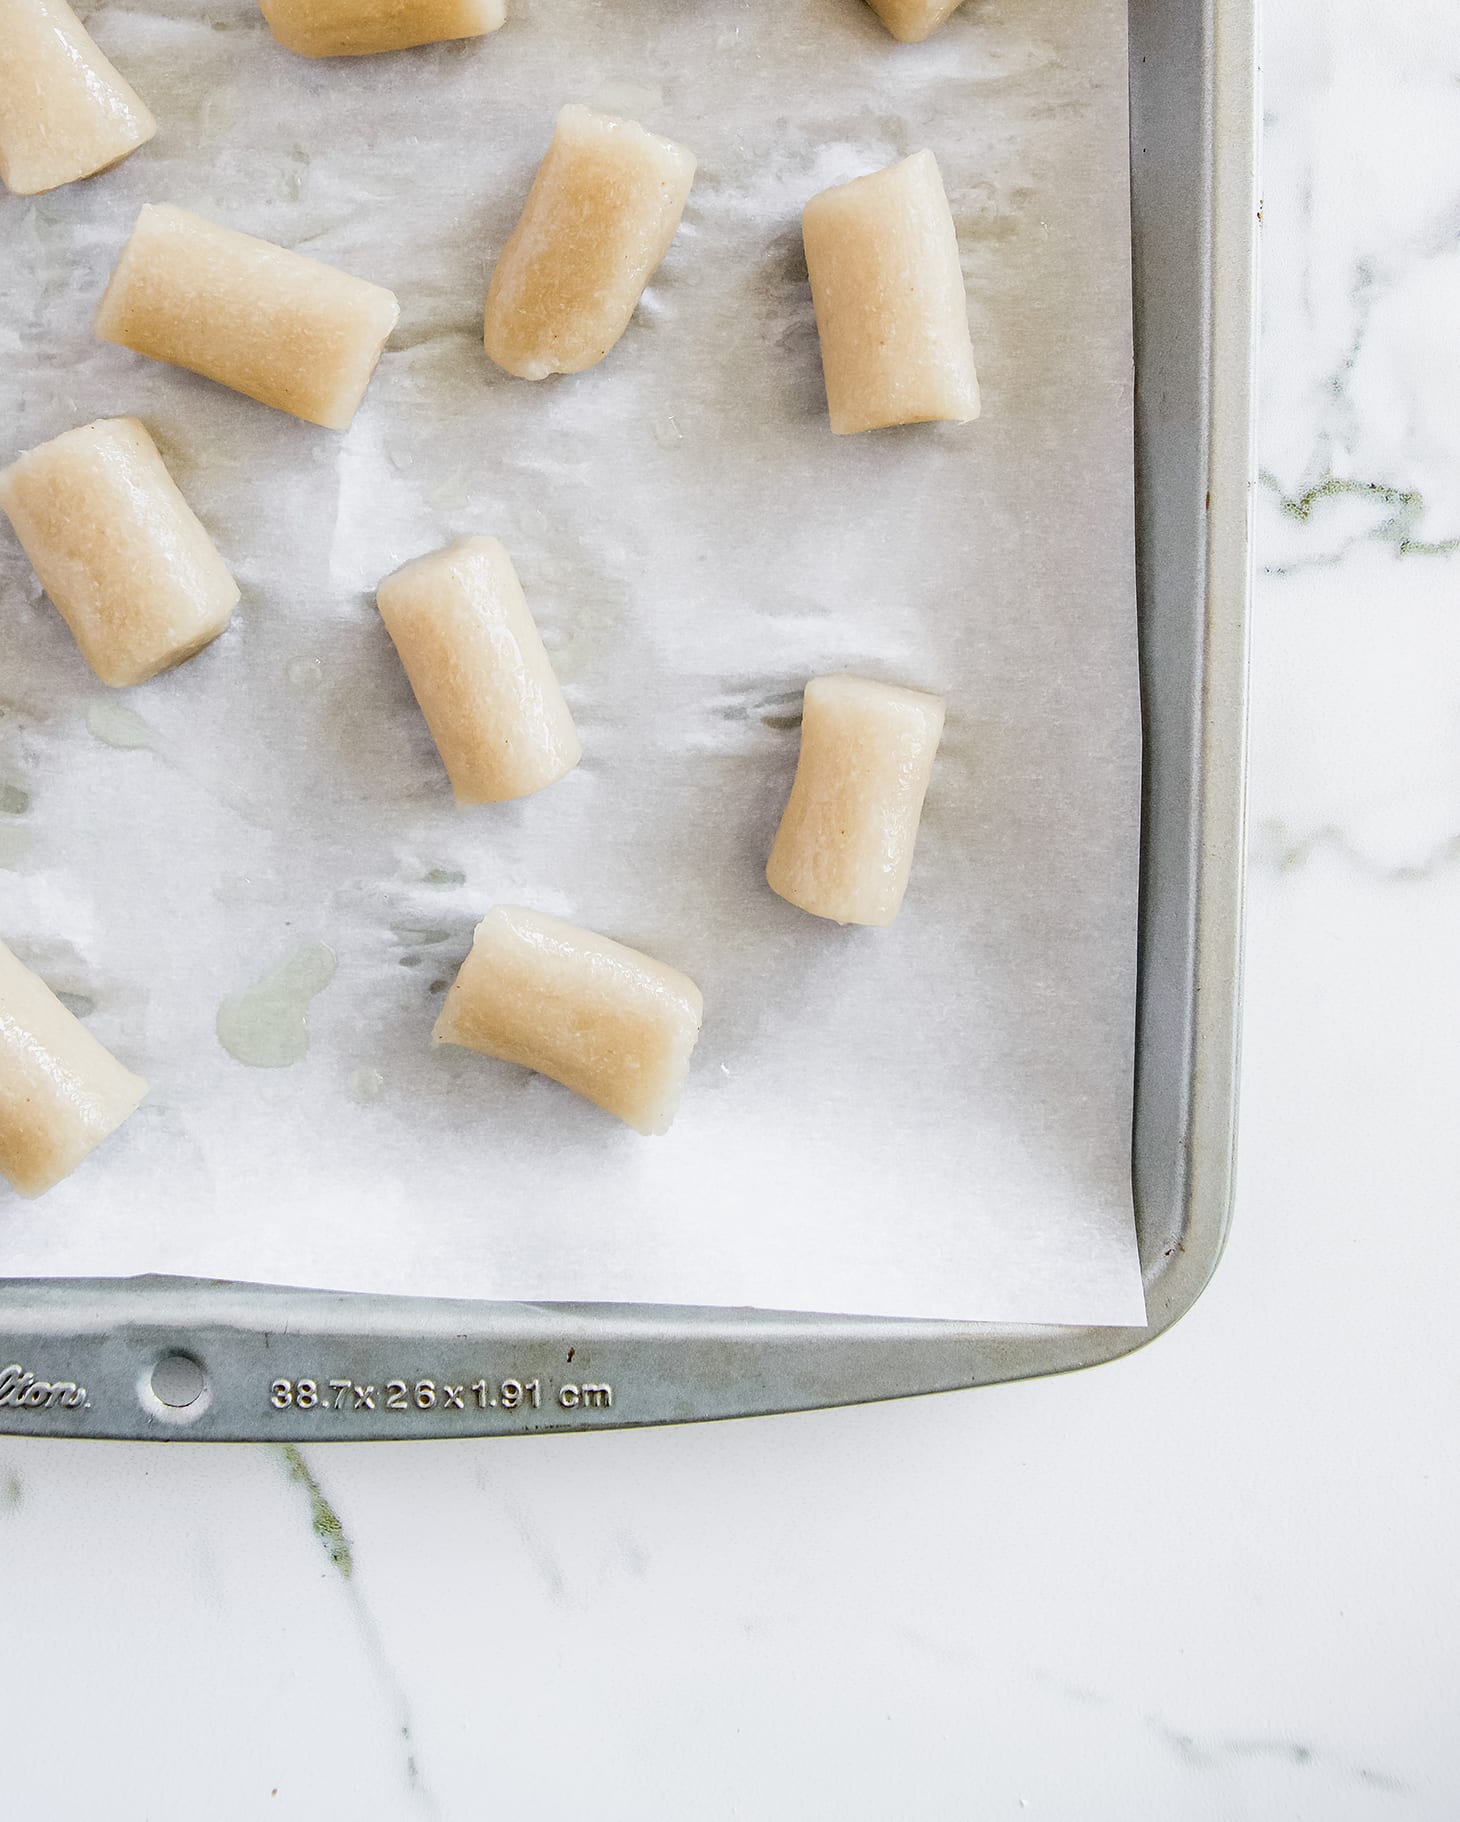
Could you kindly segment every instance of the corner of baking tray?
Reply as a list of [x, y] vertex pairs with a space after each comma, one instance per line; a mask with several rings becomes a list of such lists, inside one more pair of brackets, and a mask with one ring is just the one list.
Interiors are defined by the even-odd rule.
[[1252, 512], [1255, 466], [1255, 396], [1258, 277], [1260, 72], [1254, 0], [1204, 0], [1208, 55], [1211, 245], [1204, 634], [1194, 988], [1197, 1007], [1189, 1060], [1191, 1095], [1184, 1178], [1184, 1214], [1180, 1234], [1146, 1272], [1148, 1327], [1143, 1331], [1089, 1329], [1089, 1365], [1134, 1352], [1167, 1331], [1192, 1308], [1211, 1280], [1227, 1243], [1235, 1194], [1240, 1071], [1250, 603], [1253, 579]]

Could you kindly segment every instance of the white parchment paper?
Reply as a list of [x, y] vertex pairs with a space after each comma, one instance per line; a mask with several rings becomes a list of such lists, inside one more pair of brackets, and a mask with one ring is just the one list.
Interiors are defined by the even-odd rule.
[[[0, 459], [97, 415], [140, 415], [237, 575], [245, 598], [226, 637], [183, 669], [118, 698], [99, 689], [4, 527], [0, 527], [0, 932], [154, 1088], [142, 1111], [67, 1183], [33, 1205], [0, 1188], [0, 1275], [184, 1273], [355, 1289], [531, 1299], [663, 1301], [1054, 1323], [1144, 1322], [1129, 1180], [1139, 760], [1133, 550], [1125, 0], [973, 0], [925, 47], [897, 47], [858, 0], [524, 0], [492, 39], [357, 61], [306, 62], [274, 46], [251, 0], [93, 8], [91, 29], [160, 117], [157, 140], [109, 175], [35, 199], [0, 196]], [[176, 202], [391, 286], [402, 321], [352, 430], [324, 432], [93, 339], [90, 316], [140, 203]], [[541, 906], [682, 966], [704, 989], [706, 1024], [673, 1133], [646, 1141], [544, 1079], [430, 1042], [431, 1023], [482, 911], [498, 900]], [[810, 194], [926, 145], [938, 153], [962, 239], [985, 417], [838, 440], [828, 432], [798, 215]], [[484, 285], [564, 100], [630, 111], [701, 158], [683, 229], [623, 342], [590, 374], [534, 386], [499, 374], [479, 343]], [[372, 601], [375, 582], [402, 560], [478, 530], [507, 543], [566, 687], [587, 756], [568, 780], [519, 805], [458, 811]], [[771, 895], [762, 868], [794, 768], [804, 679], [840, 667], [944, 693], [950, 708], [906, 907], [891, 931], [837, 930]], [[218, 1008], [285, 963], [284, 1002], [327, 976], [302, 1029], [274, 1011], [260, 1040], [283, 1066], [245, 1066], [218, 1041]]]

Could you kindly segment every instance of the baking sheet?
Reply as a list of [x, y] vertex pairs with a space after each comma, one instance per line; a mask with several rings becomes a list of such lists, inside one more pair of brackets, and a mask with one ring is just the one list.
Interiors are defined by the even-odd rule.
[[[0, 1188], [0, 1275], [174, 1272], [353, 1289], [510, 1298], [708, 1303], [1014, 1322], [1142, 1323], [1129, 1174], [1140, 758], [1131, 520], [1131, 385], [1124, 5], [973, 0], [925, 47], [896, 47], [856, 0], [788, 0], [775, 7], [527, 0], [490, 40], [352, 62], [308, 63], [274, 47], [252, 3], [94, 11], [93, 31], [160, 116], [158, 139], [108, 176], [37, 199], [0, 198], [0, 457], [98, 415], [141, 415], [245, 591], [231, 632], [179, 672], [117, 697], [95, 685], [11, 537], [0, 539], [0, 932], [154, 1088], [141, 1113], [74, 1178], [34, 1205]], [[167, 199], [329, 260], [397, 290], [403, 319], [351, 432], [324, 432], [93, 340], [89, 318], [138, 205]], [[838, 439], [828, 433], [797, 216], [809, 194], [928, 144], [938, 153], [961, 235], [986, 413], [980, 422]], [[428, 1041], [432, 1018], [486, 906], [523, 901], [606, 931], [686, 969], [704, 988], [707, 1022], [673, 1132], [647, 1142], [545, 1080]], [[484, 283], [564, 100], [626, 110], [697, 151], [701, 166], [681, 234], [624, 341], [591, 373], [534, 387], [497, 373], [479, 347]], [[391, 567], [466, 531], [494, 531], [512, 551], [584, 737], [585, 761], [565, 782], [522, 804], [458, 812], [371, 599]], [[943, 692], [950, 710], [904, 914], [890, 931], [839, 930], [787, 907], [763, 887], [762, 865], [794, 768], [801, 683], [840, 667]]]

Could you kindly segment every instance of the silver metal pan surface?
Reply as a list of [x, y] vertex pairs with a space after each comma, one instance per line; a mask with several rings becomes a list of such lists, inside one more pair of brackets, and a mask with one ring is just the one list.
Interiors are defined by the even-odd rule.
[[0, 1281], [0, 1432], [121, 1438], [309, 1441], [571, 1430], [742, 1416], [917, 1394], [1065, 1371], [1124, 1355], [1171, 1326], [1196, 1300], [1219, 1260], [1230, 1214], [1235, 1126], [1240, 975], [1251, 441], [1257, 77], [1251, 0], [1131, 0], [1131, 138], [1137, 402], [1137, 557], [1146, 750], [1133, 1179], [1149, 1328], [1011, 1328], [692, 1308], [499, 1304], [369, 1296], [168, 1278]]

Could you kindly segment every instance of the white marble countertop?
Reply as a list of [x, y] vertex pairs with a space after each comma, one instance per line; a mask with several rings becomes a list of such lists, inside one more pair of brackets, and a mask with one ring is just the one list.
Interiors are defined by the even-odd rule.
[[1073, 1378], [883, 1407], [704, 1428], [475, 1444], [204, 1448], [0, 1441], [0, 1625], [8, 1675], [0, 1811], [6, 1818], [319, 1818], [866, 1819], [948, 1817], [1454, 1818], [1460, 1809], [1453, 1713], [1460, 1617], [1456, 1583], [1460, 1055], [1460, 125], [1460, 47], [1452, 0], [1287, 0], [1267, 19], [1264, 336], [1243, 1137], [1236, 1228], [1216, 1281], [1178, 1329], [1138, 1357]]

